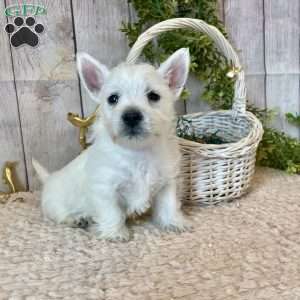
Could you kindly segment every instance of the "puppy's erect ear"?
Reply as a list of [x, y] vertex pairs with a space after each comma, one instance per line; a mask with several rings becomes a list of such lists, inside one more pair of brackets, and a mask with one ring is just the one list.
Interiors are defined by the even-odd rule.
[[86, 53], [77, 53], [77, 67], [79, 74], [80, 78], [82, 81], [84, 86], [89, 93], [89, 94], [94, 101], [99, 102], [99, 94], [104, 83], [109, 74], [109, 71], [106, 66], [100, 63], [92, 57]]
[[189, 48], [181, 48], [169, 57], [166, 61], [162, 63], [158, 70], [168, 82], [170, 88], [174, 93], [177, 99], [181, 93], [187, 79], [189, 70], [190, 60]]

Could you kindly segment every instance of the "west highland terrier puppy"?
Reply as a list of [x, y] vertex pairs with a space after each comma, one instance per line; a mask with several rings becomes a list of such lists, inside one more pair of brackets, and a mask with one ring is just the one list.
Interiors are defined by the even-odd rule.
[[184, 231], [187, 224], [181, 210], [178, 179], [181, 155], [175, 133], [175, 119], [174, 102], [180, 95], [188, 75], [190, 59], [188, 49], [182, 48], [169, 57], [158, 69], [146, 64], [131, 65], [124, 63], [110, 70], [87, 54], [83, 53], [77, 55], [77, 66], [82, 83], [92, 99], [100, 104], [101, 108], [93, 128], [93, 144], [64, 168], [50, 175], [44, 168], [33, 160], [33, 164], [43, 184], [42, 199], [42, 209], [45, 216], [56, 222], [71, 225], [77, 224], [88, 218], [93, 221], [93, 228], [99, 238], [111, 240], [129, 240], [129, 232], [126, 226], [126, 217], [135, 214], [142, 214], [151, 207], [153, 222], [164, 230]]

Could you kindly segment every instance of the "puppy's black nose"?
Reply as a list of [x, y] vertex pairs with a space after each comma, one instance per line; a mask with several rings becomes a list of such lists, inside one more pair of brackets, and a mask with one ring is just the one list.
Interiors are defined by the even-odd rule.
[[133, 128], [140, 124], [143, 119], [143, 114], [137, 109], [132, 108], [125, 111], [122, 116], [122, 119], [125, 125], [131, 128]]

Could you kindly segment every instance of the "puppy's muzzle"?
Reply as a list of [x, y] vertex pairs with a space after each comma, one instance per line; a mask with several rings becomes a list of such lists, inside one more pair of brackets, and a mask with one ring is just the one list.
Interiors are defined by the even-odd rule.
[[122, 116], [123, 123], [124, 123], [126, 127], [131, 128], [131, 129], [136, 127], [140, 125], [140, 124], [143, 120], [143, 114], [138, 110], [133, 108], [125, 111]]
[[143, 128], [142, 124], [144, 119], [144, 117], [141, 111], [136, 108], [129, 108], [123, 112], [122, 116], [121, 116], [124, 128], [125, 135], [129, 136], [133, 136], [142, 135], [144, 131]]

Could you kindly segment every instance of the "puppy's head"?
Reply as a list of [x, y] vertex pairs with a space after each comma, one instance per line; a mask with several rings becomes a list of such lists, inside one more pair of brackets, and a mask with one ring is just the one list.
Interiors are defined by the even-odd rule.
[[100, 121], [107, 129], [113, 141], [121, 145], [129, 147], [142, 147], [154, 142], [157, 138], [165, 136], [173, 132], [174, 108], [174, 102], [180, 95], [187, 78], [190, 60], [188, 49], [182, 48], [169, 57], [158, 69], [146, 64], [132, 65], [124, 63], [110, 70], [104, 65], [100, 63], [87, 54], [81, 53], [77, 55], [77, 65], [80, 77], [91, 98], [101, 105]]

